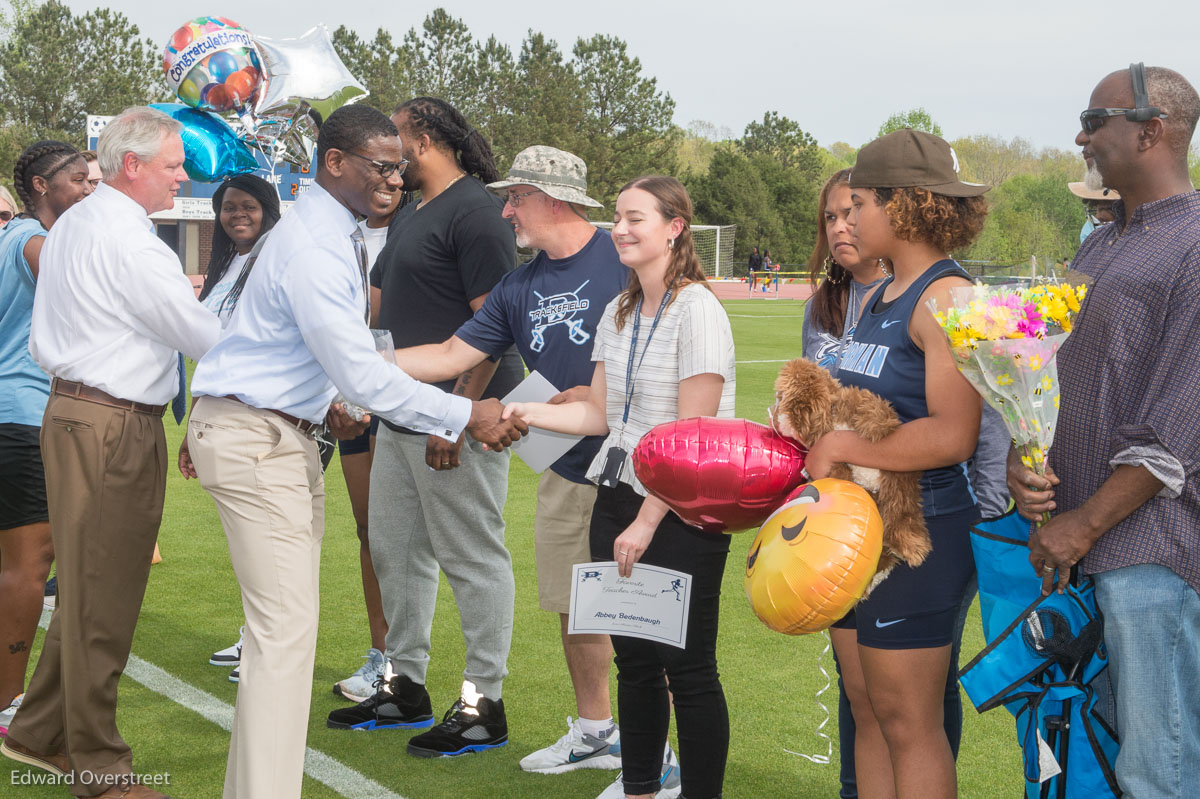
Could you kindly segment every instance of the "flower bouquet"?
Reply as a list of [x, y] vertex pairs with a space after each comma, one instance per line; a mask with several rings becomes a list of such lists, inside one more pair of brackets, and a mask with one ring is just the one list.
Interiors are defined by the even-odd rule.
[[1055, 356], [1072, 329], [1087, 287], [1064, 284], [1038, 284], [1030, 287], [977, 285], [952, 290], [951, 307], [943, 311], [933, 308], [935, 317], [948, 337], [957, 366], [988, 403], [1000, 413], [1025, 466], [1042, 475], [1045, 471], [1047, 451], [1053, 442], [1059, 404], [1059, 388]]

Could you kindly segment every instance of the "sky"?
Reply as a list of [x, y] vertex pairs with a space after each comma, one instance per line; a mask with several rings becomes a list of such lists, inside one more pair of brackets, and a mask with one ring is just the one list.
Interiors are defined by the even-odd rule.
[[516, 52], [529, 29], [545, 33], [567, 56], [576, 39], [604, 32], [627, 41], [629, 52], [676, 102], [675, 122], [684, 127], [699, 119], [740, 136], [746, 124], [773, 110], [796, 121], [825, 147], [842, 140], [856, 147], [874, 138], [881, 123], [892, 113], [924, 106], [949, 139], [978, 134], [1024, 138], [1036, 146], [1073, 150], [1079, 112], [1086, 108], [1091, 90], [1102, 77], [1135, 61], [1175, 69], [1200, 86], [1200, 4], [1192, 0], [1143, 0], [1139, 3], [1010, 0], [1004, 3], [934, 0], [827, 2], [804, 0], [582, 3], [541, 0], [463, 0], [342, 3], [312, 0], [244, 0], [188, 5], [149, 0], [64, 0], [77, 14], [102, 5], [123, 13], [152, 41], [165, 44], [172, 32], [191, 17], [209, 14], [229, 16], [254, 33], [275, 38], [293, 37], [322, 22], [332, 31], [343, 24], [370, 40], [381, 26], [398, 39], [440, 5], [465, 22], [478, 41], [494, 35]]

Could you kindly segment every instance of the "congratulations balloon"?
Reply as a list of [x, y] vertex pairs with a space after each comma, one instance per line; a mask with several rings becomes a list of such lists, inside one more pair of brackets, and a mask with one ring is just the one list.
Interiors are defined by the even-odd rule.
[[779, 435], [766, 426], [745, 420], [699, 417], [657, 425], [643, 437], [633, 452], [635, 474], [648, 491], [663, 501], [685, 522], [710, 532], [731, 532], [757, 527], [777, 507], [789, 491], [802, 481], [803, 452], [796, 443]]
[[214, 182], [226, 176], [251, 172], [259, 168], [259, 164], [250, 149], [244, 145], [232, 128], [221, 118], [215, 114], [199, 111], [180, 104], [152, 104], [153, 108], [162, 111], [183, 124], [181, 134], [185, 155], [184, 167], [191, 179], [203, 182]]
[[328, 30], [323, 26], [316, 26], [296, 39], [272, 39], [260, 36], [256, 40], [267, 82], [254, 109], [259, 117], [291, 117], [304, 105], [318, 125], [339, 107], [367, 96], [366, 88], [351, 74], [334, 49]]
[[792, 635], [820, 632], [845, 615], [858, 601], [875, 574], [882, 547], [882, 522], [876, 506], [866, 490], [851, 482], [826, 478], [798, 487], [763, 524], [749, 550], [745, 576], [745, 592], [757, 617], [773, 630]]
[[164, 71], [168, 85], [178, 98], [188, 106], [206, 111], [223, 112], [242, 108], [254, 103], [261, 83], [260, 63], [251, 34], [236, 23], [223, 17], [198, 17], [178, 29], [170, 38], [164, 50]]

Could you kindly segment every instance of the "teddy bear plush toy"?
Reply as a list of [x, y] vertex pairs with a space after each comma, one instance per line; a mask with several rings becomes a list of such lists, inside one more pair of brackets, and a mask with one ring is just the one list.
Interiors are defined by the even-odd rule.
[[[809, 447], [826, 433], [836, 430], [852, 430], [871, 443], [881, 440], [901, 425], [890, 403], [865, 389], [843, 386], [823, 368], [810, 361], [797, 359], [785, 365], [777, 378], [774, 420], [779, 432]], [[836, 463], [829, 476], [854, 482], [866, 489], [875, 501], [883, 523], [883, 548], [876, 575], [868, 590], [873, 589], [899, 560], [913, 567], [920, 565], [933, 548], [924, 519], [920, 487], [920, 472], [897, 472]]]

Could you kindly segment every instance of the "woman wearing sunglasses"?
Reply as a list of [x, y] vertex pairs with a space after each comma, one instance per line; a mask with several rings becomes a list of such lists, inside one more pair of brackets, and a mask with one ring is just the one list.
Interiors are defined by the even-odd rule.
[[14, 183], [26, 212], [12, 219], [10, 209], [0, 209], [10, 220], [0, 231], [0, 609], [0, 639], [10, 650], [0, 660], [0, 735], [4, 735], [22, 697], [23, 682], [41, 608], [44, 586], [53, 556], [39, 434], [51, 382], [29, 354], [30, 324], [41, 249], [47, 232], [63, 212], [91, 193], [86, 164], [75, 148], [60, 141], [42, 141], [30, 146], [19, 156], [14, 169]]

